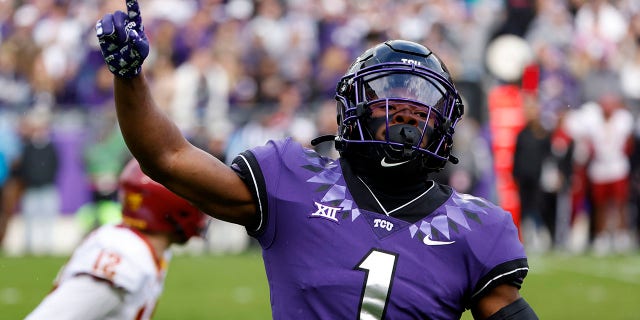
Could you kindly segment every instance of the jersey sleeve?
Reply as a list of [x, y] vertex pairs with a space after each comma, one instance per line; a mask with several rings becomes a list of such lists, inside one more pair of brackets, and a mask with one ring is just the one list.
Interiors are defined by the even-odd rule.
[[298, 158], [302, 148], [300, 144], [294, 143], [291, 137], [283, 140], [270, 141], [264, 145], [246, 151], [237, 156], [232, 163], [232, 167], [248, 186], [252, 193], [261, 217], [259, 225], [255, 228], [247, 230], [250, 235], [258, 240], [263, 248], [270, 246], [275, 236], [275, 223], [271, 223], [275, 218], [274, 214], [277, 210], [274, 207], [276, 202], [271, 199], [281, 183], [280, 178], [284, 171]]
[[[264, 145], [247, 150], [236, 157], [232, 163], [232, 167], [246, 184], [251, 191], [260, 214], [260, 222], [257, 227], [247, 228], [249, 235], [257, 239], [263, 248], [269, 247], [273, 242], [276, 232], [276, 216], [279, 211], [286, 211], [281, 209], [279, 200], [295, 191], [301, 178], [300, 168], [308, 164], [310, 158], [318, 159], [316, 154], [291, 138], [279, 140], [271, 140]], [[315, 157], [310, 157], [309, 153], [314, 153]]]
[[66, 281], [46, 296], [43, 300], [24, 320], [38, 320], [55, 319], [59, 320], [74, 319], [103, 319], [112, 310], [116, 308], [121, 304], [122, 300], [119, 290], [102, 281], [97, 281], [88, 276], [76, 276]]
[[478, 266], [473, 273], [475, 283], [471, 298], [471, 303], [476, 301], [493, 288], [501, 284], [510, 284], [520, 288], [529, 270], [526, 254], [520, 241], [517, 229], [510, 214], [503, 210], [496, 207], [491, 214], [497, 217], [494, 221], [483, 228], [481, 232], [471, 233], [468, 237], [468, 245], [475, 261], [473, 265]]
[[244, 151], [233, 160], [231, 167], [244, 182], [250, 190], [257, 208], [259, 212], [260, 218], [257, 226], [253, 227], [247, 227], [247, 233], [255, 238], [264, 233], [267, 220], [268, 220], [268, 212], [267, 208], [268, 204], [266, 195], [267, 193], [265, 179], [258, 161], [252, 152], [248, 151]]

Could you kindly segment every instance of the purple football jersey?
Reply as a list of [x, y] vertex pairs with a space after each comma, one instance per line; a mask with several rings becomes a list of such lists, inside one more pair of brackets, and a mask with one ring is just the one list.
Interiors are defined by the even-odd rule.
[[234, 161], [234, 166], [255, 194], [262, 218], [259, 228], [248, 232], [260, 242], [271, 295], [272, 314], [274, 319], [458, 319], [477, 297], [497, 283], [509, 282], [520, 285], [528, 270], [526, 255], [518, 237], [518, 232], [509, 213], [483, 199], [454, 192], [435, 210], [426, 213], [416, 223], [360, 208], [347, 187], [340, 162], [322, 157], [290, 139], [268, 143], [239, 155]]

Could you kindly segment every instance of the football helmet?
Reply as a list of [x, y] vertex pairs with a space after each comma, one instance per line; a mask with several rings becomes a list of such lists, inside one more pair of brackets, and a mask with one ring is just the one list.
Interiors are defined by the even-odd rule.
[[464, 106], [445, 65], [430, 49], [417, 43], [403, 40], [392, 40], [377, 45], [365, 52], [352, 63], [344, 77], [337, 83], [336, 94], [338, 119], [338, 134], [335, 139], [336, 147], [342, 157], [352, 162], [356, 162], [359, 169], [368, 169], [372, 172], [385, 172], [395, 174], [417, 174], [422, 177], [427, 173], [441, 170], [448, 160], [457, 164], [457, 159], [450, 154], [452, 147], [454, 130], [464, 111]]
[[136, 229], [148, 232], [165, 232], [173, 235], [172, 241], [181, 244], [186, 243], [192, 236], [202, 236], [207, 224], [206, 215], [187, 201], [172, 192], [143, 173], [138, 162], [134, 158], [127, 163], [120, 176], [118, 197], [122, 207], [123, 224]]

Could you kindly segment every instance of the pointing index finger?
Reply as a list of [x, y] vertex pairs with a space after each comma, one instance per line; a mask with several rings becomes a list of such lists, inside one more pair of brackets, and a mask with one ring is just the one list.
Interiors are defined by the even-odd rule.
[[138, 1], [136, 0], [126, 0], [127, 11], [127, 15], [128, 15], [130, 21], [134, 22], [139, 26], [143, 25], [142, 24], [141, 16]]

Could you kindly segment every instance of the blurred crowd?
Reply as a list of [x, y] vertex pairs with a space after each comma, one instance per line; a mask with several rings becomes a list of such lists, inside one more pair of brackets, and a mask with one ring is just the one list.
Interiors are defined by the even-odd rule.
[[[636, 142], [640, 137], [640, 1], [634, 0], [172, 0], [139, 0], [151, 51], [143, 69], [151, 82], [154, 97], [192, 142], [226, 162], [248, 147], [289, 134], [307, 144], [314, 136], [335, 133], [335, 85], [357, 53], [379, 42], [396, 37], [426, 44], [444, 60], [466, 102], [465, 119], [456, 134], [456, 150], [461, 163], [434, 176], [459, 190], [486, 197], [499, 203], [517, 202], [523, 239], [530, 250], [590, 250], [599, 255], [630, 252], [638, 248], [638, 209], [640, 181]], [[59, 214], [82, 214], [86, 229], [114, 220], [115, 209], [94, 210], [98, 204], [114, 203], [117, 175], [130, 156], [117, 128], [113, 107], [112, 77], [102, 61], [93, 26], [104, 13], [124, 9], [124, 0], [0, 0], [0, 183], [2, 190], [0, 221], [0, 243], [4, 235], [8, 219], [16, 212], [25, 216], [28, 234], [49, 237], [48, 232], [36, 231], [37, 224]], [[504, 135], [491, 124], [499, 114], [492, 114], [492, 95], [500, 88], [515, 88], [518, 98], [514, 105], [521, 122], [516, 135]], [[516, 194], [496, 192], [496, 168], [508, 162], [509, 178], [519, 188]], [[502, 55], [489, 53], [490, 46], [506, 36], [517, 37], [510, 45], [525, 44], [525, 49], [501, 48]], [[494, 146], [505, 142], [513, 145], [508, 157], [498, 156]], [[336, 156], [329, 143], [315, 147], [324, 155]]]

